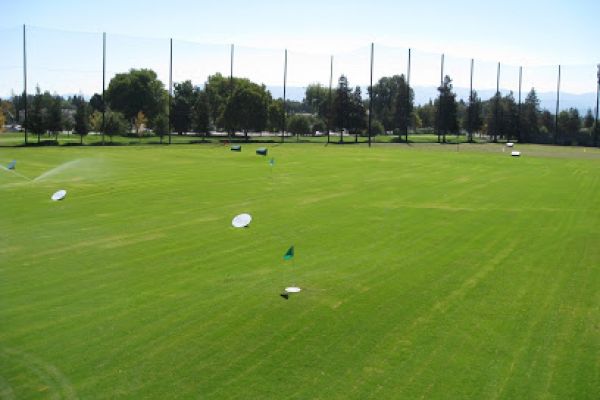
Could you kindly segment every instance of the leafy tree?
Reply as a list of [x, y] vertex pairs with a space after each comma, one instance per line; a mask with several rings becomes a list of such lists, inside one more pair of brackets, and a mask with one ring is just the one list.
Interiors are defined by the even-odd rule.
[[272, 101], [271, 101], [268, 107], [268, 130], [272, 132], [279, 132], [283, 130], [283, 118], [284, 114], [283, 105], [283, 99], [277, 99]]
[[413, 113], [414, 93], [412, 89], [408, 85], [404, 75], [401, 75], [398, 80], [398, 91], [395, 99], [394, 114], [394, 128], [399, 130], [399, 139], [402, 132], [404, 132], [406, 137], [406, 141], [408, 141], [408, 132], [410, 121], [410, 117]]
[[325, 119], [328, 117], [329, 105], [329, 89], [325, 87], [320, 84], [311, 84], [306, 87], [305, 96], [303, 102], [306, 108], [310, 109], [312, 113], [318, 115], [320, 118]]
[[166, 106], [167, 95], [162, 82], [158, 80], [155, 72], [148, 69], [132, 69], [127, 73], [121, 73], [112, 78], [106, 92], [106, 99], [108, 104], [113, 111], [121, 112], [125, 117], [131, 121], [135, 118], [138, 112], [142, 112], [151, 119], [164, 110]]
[[424, 127], [434, 128], [436, 121], [436, 107], [430, 99], [429, 102], [417, 108], [417, 114], [421, 120], [421, 126]]
[[75, 120], [74, 133], [80, 136], [80, 144], [83, 144], [83, 137], [89, 133], [89, 117], [88, 106], [85, 100], [80, 96], [76, 101], [76, 107]]
[[160, 140], [160, 143], [164, 142], [163, 141], [163, 137], [169, 133], [169, 123], [167, 115], [166, 116], [163, 112], [155, 118], [154, 123], [154, 133], [159, 136]]
[[98, 111], [93, 111], [89, 119], [90, 129], [94, 132], [101, 132], [102, 130], [102, 113]]
[[192, 110], [192, 127], [193, 131], [198, 133], [202, 133], [206, 135], [210, 133], [210, 115], [209, 108], [208, 97], [205, 91], [197, 91], [194, 104]]
[[558, 118], [558, 137], [556, 138], [556, 142], [561, 145], [574, 143], [581, 127], [581, 120], [580, 115], [578, 110], [574, 108], [570, 108], [569, 110], [564, 110], [559, 113]]
[[381, 135], [385, 133], [385, 129], [382, 123], [378, 120], [374, 120], [373, 122], [372, 120], [372, 133], [374, 136], [379, 135]]
[[355, 134], [355, 141], [358, 141], [358, 134], [365, 129], [367, 125], [366, 116], [366, 110], [362, 98], [361, 90], [359, 86], [356, 86], [350, 97], [350, 106], [348, 116], [348, 128], [349, 132]]
[[129, 123], [121, 113], [112, 111], [108, 111], [105, 116], [105, 133], [110, 136], [112, 143], [113, 136], [119, 134], [125, 133], [129, 131]]
[[96, 111], [101, 113], [105, 109], [104, 102], [101, 95], [97, 93], [96, 93], [90, 98], [89, 105], [92, 111]]
[[545, 129], [546, 133], [548, 133], [553, 132], [555, 123], [555, 120], [554, 116], [551, 112], [547, 110], [543, 110], [541, 114], [540, 122], [540, 126]]
[[583, 122], [583, 127], [590, 130], [593, 128], [595, 122], [595, 118], [590, 108], [587, 109]]
[[519, 124], [518, 119], [519, 115], [518, 111], [518, 107], [515, 101], [514, 96], [512, 92], [511, 92], [502, 99], [501, 118], [501, 137], [506, 138], [508, 141], [518, 130]]
[[0, 132], [3, 132], [4, 130], [4, 126], [6, 122], [6, 119], [4, 113], [0, 112]]
[[45, 114], [46, 111], [43, 104], [44, 100], [41, 93], [39, 86], [36, 87], [36, 92], [31, 103], [28, 114], [27, 127], [31, 132], [37, 135], [38, 139], [38, 143], [40, 143], [42, 134], [46, 133]]
[[[371, 95], [372, 103], [373, 117], [381, 122], [386, 130], [390, 131], [398, 127], [397, 113], [398, 97], [403, 88], [400, 86], [405, 85], [404, 80], [404, 76], [395, 75], [391, 77], [383, 77], [373, 86]], [[371, 92], [371, 88], [369, 88], [369, 92]]]
[[349, 128], [348, 117], [350, 113], [352, 99], [351, 101], [352, 92], [348, 85], [348, 80], [343, 74], [339, 79], [334, 102], [333, 105], [333, 123], [336, 129], [341, 131], [340, 141], [343, 142], [343, 130]]
[[457, 107], [456, 98], [456, 94], [452, 92], [453, 87], [451, 78], [446, 75], [441, 86], [438, 88], [439, 96], [436, 101], [437, 117], [436, 122], [438, 134], [438, 142], [440, 142], [440, 135], [443, 135], [443, 142], [446, 143], [446, 135], [450, 133], [458, 133], [459, 128], [458, 123]]
[[174, 86], [174, 96], [173, 100], [171, 118], [173, 129], [176, 132], [180, 134], [190, 131], [192, 124], [192, 109], [196, 101], [196, 96], [197, 94], [190, 80], [187, 80], [182, 83], [176, 84]]
[[223, 118], [227, 129], [231, 131], [240, 130], [244, 132], [245, 139], [248, 140], [247, 131], [260, 131], [264, 130], [267, 124], [268, 114], [268, 104], [270, 99], [265, 87], [246, 81], [238, 83], [227, 103], [223, 114]]
[[204, 90], [206, 93], [209, 106], [210, 118], [213, 125], [218, 128], [223, 128], [224, 126], [222, 118], [228, 99], [232, 93], [233, 89], [235, 86], [237, 79], [235, 77], [232, 83], [229, 78], [224, 77], [219, 73], [218, 73], [209, 77], [205, 85]]
[[319, 132], [324, 132], [327, 130], [327, 126], [325, 122], [320, 118], [316, 118], [312, 125], [311, 131], [314, 133]]
[[136, 116], [134, 120], [134, 126], [136, 134], [141, 140], [142, 132], [142, 128], [146, 128], [148, 121], [148, 119], [143, 112], [144, 111], [139, 111]]
[[538, 136], [539, 132], [540, 106], [540, 102], [533, 87], [527, 95], [522, 107], [521, 111], [520, 134], [519, 140], [523, 142], [531, 142]]
[[46, 126], [47, 130], [51, 132], [55, 135], [55, 139], [58, 140], [58, 133], [63, 130], [62, 100], [61, 96], [54, 96], [50, 102], [49, 109], [47, 112], [47, 117]]
[[17, 120], [17, 116], [15, 108], [14, 102], [2, 100], [0, 100], [0, 114], [2, 114], [4, 118], [5, 124], [7, 120], [8, 121], [13, 121], [13, 122]]
[[465, 127], [467, 131], [469, 136], [468, 141], [473, 143], [473, 133], [480, 131], [483, 125], [482, 112], [482, 104], [481, 100], [478, 96], [476, 91], [473, 91], [469, 98], [469, 102], [466, 109], [466, 118]]
[[287, 126], [287, 130], [292, 133], [296, 135], [309, 135], [311, 132], [311, 123], [310, 125], [311, 120], [308, 116], [299, 114], [295, 114], [290, 117]]

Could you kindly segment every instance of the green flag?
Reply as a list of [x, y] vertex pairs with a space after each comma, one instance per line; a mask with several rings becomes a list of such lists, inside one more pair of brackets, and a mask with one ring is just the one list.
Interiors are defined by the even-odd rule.
[[293, 258], [294, 256], [294, 246], [292, 245], [287, 251], [284, 255], [284, 260], [289, 260]]

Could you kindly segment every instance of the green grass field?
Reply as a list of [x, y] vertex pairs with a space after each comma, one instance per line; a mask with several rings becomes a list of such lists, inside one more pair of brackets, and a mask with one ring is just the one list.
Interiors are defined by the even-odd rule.
[[[313, 399], [598, 399], [600, 385], [600, 150], [521, 145], [522, 158], [512, 158], [498, 145], [445, 146], [431, 145], [324, 146], [316, 144], [269, 146], [269, 158], [254, 155], [254, 145], [244, 145], [241, 153], [230, 152], [227, 147], [212, 144], [165, 146], [0, 148], [0, 164], [16, 158], [18, 175], [0, 169], [0, 398]], [[233, 215], [249, 211], [254, 218], [250, 228], [236, 230], [230, 226]], [[286, 301], [278, 295], [291, 283], [304, 289]], [[49, 195], [60, 188], [69, 190], [64, 202], [52, 202]], [[292, 243], [297, 251], [293, 261], [283, 261], [283, 254]], [[272, 172], [266, 160], [276, 158]]]

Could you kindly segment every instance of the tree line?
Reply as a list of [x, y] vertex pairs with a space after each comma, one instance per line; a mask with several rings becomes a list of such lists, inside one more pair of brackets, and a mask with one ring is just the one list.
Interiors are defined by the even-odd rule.
[[[193, 85], [190, 80], [174, 84], [172, 98], [154, 71], [147, 69], [133, 69], [112, 77], [104, 97], [97, 92], [87, 101], [81, 96], [63, 97], [40, 91], [40, 87], [26, 98], [13, 94], [11, 101], [1, 101], [0, 118], [7, 122], [23, 122], [27, 130], [38, 136], [38, 142], [43, 134], [57, 136], [60, 131], [70, 131], [83, 137], [91, 131], [113, 136], [119, 134], [138, 135], [154, 134], [162, 138], [169, 133], [210, 135], [210, 131], [241, 132], [247, 140], [249, 132], [278, 132], [285, 131], [298, 135], [308, 135], [317, 132], [344, 132], [357, 138], [369, 133], [368, 119], [369, 99], [364, 97], [359, 86], [352, 88], [346, 75], [340, 76], [336, 87], [331, 89], [318, 84], [309, 85], [301, 102], [273, 98], [266, 87], [244, 78], [225, 77], [218, 73], [211, 75], [201, 87]], [[488, 100], [481, 100], [474, 90], [467, 101], [457, 99], [450, 76], [445, 76], [438, 90], [438, 97], [422, 105], [414, 105], [414, 92], [403, 74], [382, 78], [368, 90], [372, 110], [370, 131], [372, 135], [393, 134], [397, 141], [408, 141], [408, 133], [434, 132], [439, 143], [445, 143], [448, 135], [466, 135], [468, 141], [474, 141], [475, 135], [484, 136], [491, 141], [506, 140], [534, 143], [596, 145], [600, 127], [595, 127], [595, 120], [591, 109], [583, 116], [574, 108], [560, 111], [558, 117], [547, 110], [542, 110], [535, 89], [531, 89], [522, 104], [518, 104], [512, 92], [505, 95], [498, 93]], [[27, 105], [27, 116], [25, 124], [25, 109]], [[339, 140], [344, 141], [344, 135], [340, 135]]]

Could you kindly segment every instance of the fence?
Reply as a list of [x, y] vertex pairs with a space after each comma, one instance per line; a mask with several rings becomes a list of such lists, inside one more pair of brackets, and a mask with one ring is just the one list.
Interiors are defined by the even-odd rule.
[[64, 96], [81, 95], [87, 98], [102, 91], [116, 74], [135, 68], [148, 68], [156, 72], [159, 79], [167, 88], [171, 77], [173, 83], [191, 80], [194, 85], [201, 87], [210, 75], [220, 73], [224, 76], [242, 77], [266, 86], [274, 98], [282, 97], [285, 91], [287, 100], [302, 101], [306, 87], [310, 84], [320, 84], [328, 89], [331, 79], [334, 91], [340, 74], [347, 77], [351, 87], [359, 86], [366, 100], [371, 77], [374, 84], [382, 77], [410, 73], [410, 85], [415, 94], [415, 105], [425, 104], [438, 96], [437, 90], [442, 74], [450, 76], [458, 99], [468, 103], [471, 89], [476, 91], [482, 100], [490, 99], [498, 90], [504, 95], [512, 92], [516, 101], [524, 101], [526, 95], [533, 87], [537, 92], [541, 107], [555, 115], [557, 111], [575, 108], [583, 115], [590, 109], [597, 119], [597, 89], [599, 84], [595, 65], [527, 66], [508, 65], [501, 62], [457, 57], [450, 54], [441, 55], [413, 49], [374, 45], [373, 68], [371, 72], [371, 45], [347, 52], [311, 53], [287, 50], [287, 69], [284, 82], [284, 49], [255, 48], [225, 44], [208, 44], [175, 39], [134, 37], [107, 33], [104, 54], [102, 33], [85, 33], [25, 26], [0, 30], [0, 98], [5, 99], [26, 92], [31, 95], [37, 88]]

